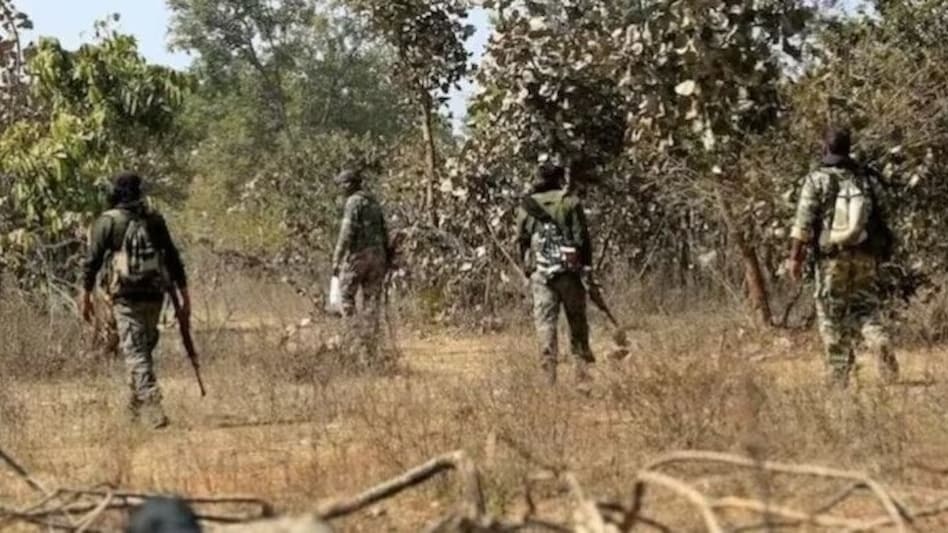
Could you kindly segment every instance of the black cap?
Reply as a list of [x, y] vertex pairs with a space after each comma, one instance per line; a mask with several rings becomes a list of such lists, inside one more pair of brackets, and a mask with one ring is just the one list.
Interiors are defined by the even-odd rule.
[[535, 178], [535, 186], [560, 186], [565, 176], [565, 170], [563, 166], [550, 162], [545, 162], [538, 165]]
[[133, 513], [125, 533], [201, 533], [201, 529], [196, 515], [185, 501], [175, 498], [156, 497], [149, 499]]
[[361, 174], [357, 171], [352, 169], [346, 169], [339, 173], [334, 179], [335, 183], [340, 186], [345, 186], [361, 184], [362, 180]]
[[113, 177], [111, 197], [113, 205], [128, 204], [135, 203], [142, 199], [143, 195], [143, 180], [139, 175], [133, 172], [124, 172]]
[[850, 160], [851, 140], [851, 133], [849, 129], [832, 126], [825, 131], [823, 140], [824, 150], [823, 163], [827, 165], [838, 165]]

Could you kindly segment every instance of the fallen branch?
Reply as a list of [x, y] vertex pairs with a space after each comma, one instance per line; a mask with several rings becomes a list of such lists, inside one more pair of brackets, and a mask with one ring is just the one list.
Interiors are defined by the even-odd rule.
[[823, 478], [848, 480], [863, 484], [876, 498], [898, 532], [905, 533], [906, 529], [905, 518], [913, 515], [905, 508], [878, 483], [862, 473], [810, 465], [799, 465], [757, 460], [732, 454], [706, 451], [680, 451], [664, 455], [648, 464], [644, 470], [649, 471], [677, 463], [694, 462], [707, 462], [724, 464], [779, 473]]
[[672, 533], [672, 529], [664, 524], [654, 519], [640, 514], [636, 517], [636, 521], [629, 527], [626, 522], [629, 515], [629, 511], [619, 504], [614, 502], [598, 501], [597, 506], [603, 511], [621, 516], [613, 521], [609, 516], [605, 516], [609, 522], [616, 524], [623, 533], [631, 531], [632, 527], [640, 523], [664, 533]]
[[[901, 531], [915, 520], [948, 514], [948, 496], [939, 491], [936, 505], [912, 513], [885, 487], [861, 473], [816, 466], [763, 461], [732, 454], [703, 451], [684, 451], [667, 454], [651, 462], [636, 475], [630, 502], [626, 505], [592, 499], [572, 471], [546, 469], [539, 479], [563, 482], [575, 502], [573, 526], [560, 525], [540, 515], [530, 484], [531, 477], [525, 478], [527, 512], [513, 520], [495, 518], [486, 514], [477, 467], [463, 451], [455, 451], [435, 458], [350, 498], [334, 499], [318, 505], [315, 512], [302, 517], [284, 519], [286, 523], [315, 523], [347, 516], [418, 486], [447, 471], [456, 471], [460, 477], [461, 493], [459, 504], [449, 513], [424, 530], [432, 532], [506, 533], [520, 531], [541, 531], [585, 533], [628, 532], [637, 526], [647, 526], [661, 532], [669, 532], [674, 529], [646, 515], [647, 508], [645, 496], [649, 486], [661, 487], [692, 505], [709, 533], [721, 533], [728, 517], [754, 517], [755, 522], [729, 529], [733, 531], [775, 530], [783, 528], [814, 529], [859, 533], [891, 529]], [[119, 490], [106, 486], [83, 489], [65, 488], [49, 491], [8, 455], [0, 451], [0, 460], [42, 498], [23, 509], [10, 509], [0, 506], [0, 528], [19, 522], [47, 530], [75, 533], [97, 533], [95, 526], [108, 512], [127, 512], [160, 495]], [[681, 463], [712, 463], [779, 474], [849, 481], [848, 485], [809, 511], [758, 499], [733, 496], [711, 497], [698, 490], [694, 485], [658, 470]], [[254, 506], [259, 508], [241, 515], [220, 515], [196, 512], [202, 523], [240, 524], [239, 531], [268, 531], [274, 523], [257, 521], [273, 515], [271, 506], [260, 498], [238, 497], [193, 497], [180, 499], [191, 506]], [[867, 518], [844, 517], [833, 512], [863, 489], [882, 504], [885, 514]], [[528, 462], [538, 462], [527, 449], [513, 443], [512, 447]], [[929, 489], [912, 489], [912, 494]]]
[[86, 533], [92, 525], [108, 508], [114, 498], [112, 493], [110, 491], [96, 507], [79, 521], [76, 528], [77, 533]]
[[346, 516], [360, 511], [380, 501], [387, 499], [422, 483], [443, 472], [451, 470], [457, 471], [461, 478], [462, 492], [461, 515], [475, 520], [483, 515], [485, 507], [481, 490], [479, 476], [474, 465], [463, 451], [456, 451], [435, 458], [425, 463], [383, 483], [371, 488], [352, 498], [330, 501], [317, 507], [316, 514], [324, 520], [329, 520]]
[[[79, 533], [91, 533], [99, 531], [92, 527], [105, 513], [117, 511], [128, 511], [138, 507], [148, 500], [160, 496], [156, 494], [93, 488], [94, 489], [59, 489], [44, 496], [42, 500], [22, 510], [0, 508], [0, 524], [18, 521], [36, 525], [49, 529]], [[255, 498], [241, 497], [229, 497], [213, 498], [212, 497], [180, 498], [190, 506], [209, 505], [252, 505], [261, 507], [259, 512], [235, 516], [204, 513], [196, 513], [198, 519], [206, 523], [229, 524], [244, 523], [273, 515], [270, 503]], [[64, 517], [70, 522], [66, 524], [56, 521], [56, 517]], [[82, 519], [77, 522], [71, 518], [75, 515], [83, 515]]]
[[858, 528], [864, 524], [860, 521], [842, 518], [824, 514], [813, 514], [781, 506], [750, 499], [734, 497], [726, 497], [711, 502], [712, 509], [724, 510], [729, 509], [754, 512], [769, 517], [782, 518], [795, 525], [807, 524], [827, 528], [843, 529]]
[[824, 514], [829, 512], [849, 499], [853, 495], [860, 490], [868, 488], [861, 482], [856, 482], [841, 491], [819, 507], [811, 512], [811, 514]]
[[[931, 507], [913, 513], [911, 517], [913, 521], [922, 518], [929, 518], [948, 513], [948, 499]], [[847, 532], [852, 533], [872, 531], [891, 526], [895, 524], [890, 517], [881, 517], [881, 518], [862, 524], [859, 528], [848, 529]]]
[[48, 490], [37, 481], [21, 466], [9, 455], [0, 447], [0, 461], [1, 461], [32, 489], [40, 494], [48, 497], [50, 493]]
[[692, 503], [699, 511], [708, 533], [724, 533], [713, 510], [711, 502], [698, 491], [689, 485], [676, 479], [661, 473], [648, 471], [643, 471], [638, 474], [638, 479], [637, 483], [646, 483], [661, 486], [679, 495]]

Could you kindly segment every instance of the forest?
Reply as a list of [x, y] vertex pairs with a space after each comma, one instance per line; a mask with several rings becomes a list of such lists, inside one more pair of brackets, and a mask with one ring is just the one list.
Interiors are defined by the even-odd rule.
[[[338, 209], [330, 177], [347, 165], [368, 169], [397, 229], [406, 234], [407, 283], [420, 292], [445, 289], [437, 311], [503, 302], [516, 279], [509, 260], [514, 208], [539, 159], [554, 158], [569, 165], [571, 183], [588, 204], [602, 271], [643, 278], [661, 274], [669, 284], [705, 282], [742, 295], [759, 321], [777, 324], [785, 288], [779, 278], [796, 188], [817, 157], [821, 133], [828, 123], [852, 127], [860, 159], [883, 173], [900, 240], [893, 290], [903, 297], [916, 294], [944, 269], [945, 248], [940, 237], [945, 108], [944, 9], [938, 1], [880, 2], [846, 10], [794, 1], [643, 2], [639, 1], [487, 2], [478, 8], [461, 1], [428, 2], [214, 1], [174, 0], [170, 42], [197, 58], [186, 73], [148, 64], [137, 51], [135, 40], [101, 21], [91, 42], [71, 52], [49, 38], [25, 44], [17, 31], [33, 24], [12, 2], [4, 2], [3, 75], [0, 156], [4, 175], [0, 229], [3, 270], [19, 288], [69, 288], [84, 229], [101, 204], [103, 185], [117, 168], [134, 168], [154, 180], [152, 195], [176, 216], [192, 240], [258, 257], [318, 293]], [[492, 34], [482, 62], [473, 65], [464, 44], [473, 31], [465, 17], [474, 8], [489, 10]], [[454, 129], [445, 114], [447, 94], [464, 79], [477, 84], [462, 127]]]
[[[948, 266], [948, 121], [948, 3], [940, 0], [169, 0], [168, 46], [194, 59], [185, 70], [149, 63], [117, 15], [101, 18], [76, 50], [46, 36], [18, 0], [0, 0], [0, 528], [19, 523], [68, 531], [120, 531], [128, 511], [153, 493], [185, 494], [214, 526], [301, 512], [346, 531], [457, 531], [940, 531], [948, 522], [944, 405], [948, 398], [948, 295], [943, 292]], [[890, 388], [860, 377], [852, 389], [838, 395], [824, 389], [811, 275], [798, 284], [787, 273], [791, 223], [805, 176], [819, 164], [822, 135], [831, 124], [852, 130], [855, 159], [878, 172], [895, 250], [881, 269], [904, 379]], [[194, 291], [193, 327], [209, 394], [199, 401], [173, 327], [164, 320], [157, 362], [173, 426], [163, 433], [143, 434], [116, 420], [122, 362], [100, 350], [94, 332], [80, 322], [76, 299], [90, 225], [106, 207], [112, 176], [125, 169], [140, 172], [181, 247]], [[541, 162], [558, 162], [588, 215], [597, 278], [622, 327], [615, 330], [592, 309], [593, 347], [599, 357], [591, 393], [541, 380], [516, 240], [515, 213]], [[342, 169], [362, 170], [400, 245], [384, 300], [386, 349], [398, 353], [399, 370], [384, 376], [358, 374], [328, 355], [340, 322], [324, 313], [343, 198], [333, 179]], [[489, 21], [484, 54], [471, 54], [475, 18]], [[421, 484], [447, 471], [462, 481], [461, 506], [450, 483]], [[462, 115], [448, 105], [464, 87], [474, 88]]]

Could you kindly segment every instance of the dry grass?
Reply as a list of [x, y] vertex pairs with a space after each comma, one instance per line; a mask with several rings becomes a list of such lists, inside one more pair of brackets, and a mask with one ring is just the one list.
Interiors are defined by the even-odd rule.
[[[575, 389], [569, 375], [555, 387], [546, 386], [538, 370], [529, 323], [509, 321], [503, 332], [487, 335], [458, 331], [400, 328], [401, 370], [393, 375], [364, 375], [346, 371], [319, 345], [337, 332], [337, 322], [320, 319], [281, 348], [280, 331], [300, 318], [306, 306], [284, 288], [258, 280], [235, 277], [198, 296], [197, 341], [203, 353], [210, 396], [201, 401], [172, 331], [164, 336], [159, 357], [160, 377], [173, 427], [157, 434], [127, 428], [122, 415], [125, 390], [121, 363], [85, 353], [83, 333], [67, 316], [52, 320], [18, 302], [0, 308], [0, 376], [0, 446], [18, 456], [40, 479], [67, 485], [89, 485], [107, 481], [128, 488], [204, 495], [245, 493], [276, 502], [285, 510], [307, 510], [320, 498], [355, 491], [449, 449], [466, 449], [482, 468], [491, 513], [515, 515], [524, 510], [526, 480], [541, 470], [574, 471], [588, 491], [619, 501], [629, 496], [631, 476], [651, 457], [669, 449], [694, 448], [737, 452], [782, 461], [815, 463], [865, 471], [891, 485], [947, 489], [942, 453], [948, 442], [943, 406], [948, 402], [948, 383], [941, 371], [948, 352], [930, 347], [905, 354], [906, 384], [888, 388], [877, 385], [874, 364], [864, 364], [857, 387], [844, 393], [831, 393], [822, 386], [822, 368], [815, 339], [807, 333], [777, 338], [748, 328], [741, 314], [721, 305], [688, 306], [685, 299], [664, 301], [629, 288], [620, 308], [632, 325], [633, 351], [625, 361], [601, 360], [589, 396]], [[439, 483], [366, 515], [342, 523], [347, 531], [413, 531], [441, 513], [454, 497], [449, 483]], [[832, 492], [833, 486], [791, 484], [784, 480], [711, 468], [688, 473], [719, 494], [784, 495], [796, 501]], [[548, 515], [567, 518], [564, 488], [553, 482], [530, 483], [532, 496]], [[678, 503], [658, 495], [655, 503], [685, 531], [699, 525]], [[27, 491], [0, 470], [0, 500], [23, 502]], [[608, 353], [607, 331], [596, 329], [597, 352]], [[919, 523], [919, 531], [938, 531], [940, 525]]]

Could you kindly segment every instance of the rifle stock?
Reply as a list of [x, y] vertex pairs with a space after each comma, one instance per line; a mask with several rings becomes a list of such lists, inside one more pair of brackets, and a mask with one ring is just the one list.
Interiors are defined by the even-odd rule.
[[167, 290], [168, 295], [175, 312], [182, 340], [186, 353], [195, 375], [200, 391], [202, 397], [206, 397], [206, 392], [200, 371], [200, 367], [197, 354], [191, 333], [189, 317], [184, 316], [181, 303], [173, 287]]
[[584, 283], [591, 301], [605, 314], [615, 328], [620, 329], [622, 328], [608, 306], [603, 295], [602, 294], [600, 285], [592, 278], [591, 274], [586, 274], [584, 277]]

